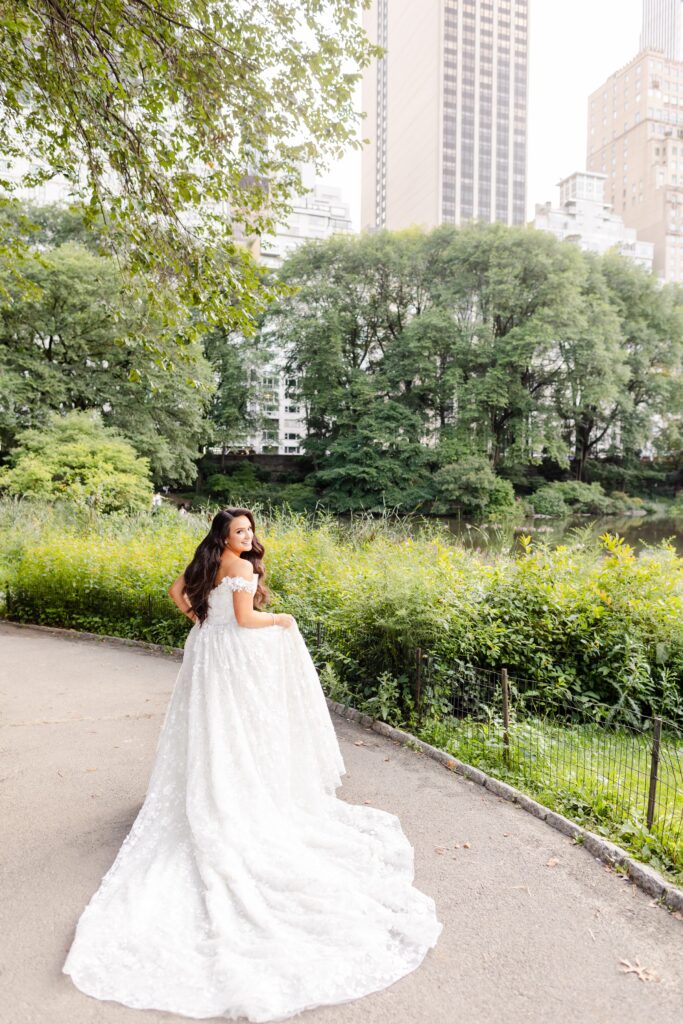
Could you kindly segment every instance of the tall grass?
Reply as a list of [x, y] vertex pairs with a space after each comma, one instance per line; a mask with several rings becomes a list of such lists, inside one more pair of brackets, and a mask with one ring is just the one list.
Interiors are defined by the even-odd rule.
[[[420, 647], [432, 656], [435, 700], [454, 660], [464, 660], [496, 667], [505, 665], [514, 673], [536, 681], [552, 695], [582, 694], [635, 718], [643, 712], [683, 718], [683, 560], [666, 544], [638, 557], [621, 539], [607, 536], [597, 543], [584, 534], [552, 550], [523, 539], [519, 555], [483, 556], [454, 542], [440, 525], [388, 515], [341, 520], [324, 513], [275, 512], [267, 515], [255, 511], [266, 546], [266, 565], [275, 608], [289, 609], [309, 631], [318, 620], [323, 623], [331, 664], [358, 698], [370, 698], [383, 671], [404, 682], [400, 691], [408, 695], [415, 648]], [[210, 509], [184, 517], [165, 507], [155, 514], [97, 516], [14, 501], [0, 502], [0, 570], [9, 587], [11, 614], [18, 619], [91, 629], [180, 643], [188, 626], [165, 595], [169, 584], [188, 562], [211, 519]]]

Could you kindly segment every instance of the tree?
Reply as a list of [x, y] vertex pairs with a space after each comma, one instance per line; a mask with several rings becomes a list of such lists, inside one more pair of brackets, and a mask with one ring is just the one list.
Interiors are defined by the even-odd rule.
[[381, 511], [387, 508], [409, 511], [421, 506], [430, 496], [427, 453], [420, 443], [420, 420], [393, 401], [377, 400], [369, 379], [358, 372], [350, 383], [347, 408], [339, 421], [322, 468], [313, 475], [313, 482], [323, 488], [323, 500], [332, 510], [342, 512], [353, 510]]
[[157, 336], [157, 328], [144, 305], [124, 302], [114, 261], [97, 255], [72, 242], [33, 257], [25, 264], [25, 277], [35, 287], [29, 296], [15, 292], [13, 304], [0, 310], [0, 436], [4, 449], [11, 448], [19, 431], [46, 423], [49, 411], [99, 410], [105, 422], [119, 428], [150, 461], [156, 482], [187, 482], [195, 478], [198, 446], [208, 435], [204, 414], [211, 374], [198, 343], [187, 344], [182, 367], [173, 374], [175, 345], [167, 340], [158, 340], [156, 356], [130, 342], [131, 333], [145, 333], [152, 342]]
[[258, 395], [258, 371], [266, 363], [269, 351], [263, 336], [246, 337], [240, 332], [215, 330], [204, 337], [204, 349], [213, 371], [215, 384], [209, 409], [212, 443], [222, 446], [222, 458], [223, 462], [227, 447], [236, 442], [242, 441], [245, 435], [259, 426], [254, 404]]
[[43, 430], [28, 430], [19, 435], [17, 447], [11, 453], [11, 466], [0, 469], [0, 488], [13, 495], [44, 500], [63, 499], [104, 512], [145, 510], [150, 508], [152, 493], [148, 460], [138, 456], [132, 446], [115, 430], [105, 427], [97, 414], [73, 412], [66, 416], [52, 414]]
[[[0, 151], [10, 160], [33, 160], [20, 182], [0, 181], [7, 199], [15, 184], [30, 186], [60, 174], [86, 203], [91, 218], [103, 217], [111, 240], [136, 285], [152, 276], [145, 295], [173, 327], [192, 332], [207, 324], [228, 328], [249, 327], [263, 287], [249, 254], [238, 238], [267, 231], [287, 212], [290, 195], [301, 191], [300, 163], [309, 162], [319, 169], [356, 141], [355, 85], [375, 52], [358, 23], [356, 4], [348, 0], [301, 0], [295, 5], [269, 0], [246, 6], [231, 0], [110, 0], [103, 4], [80, 0], [6, 0], [0, 7], [0, 63], [4, 71], [0, 99]], [[183, 312], [191, 306], [202, 313], [190, 321]]]
[[580, 251], [541, 232], [478, 224], [457, 229], [446, 225], [432, 232], [381, 232], [356, 238], [339, 238], [303, 247], [287, 260], [281, 271], [285, 284], [298, 289], [270, 312], [275, 332], [300, 380], [300, 394], [308, 410], [308, 448], [314, 454], [323, 453], [345, 408], [345, 394], [351, 374], [360, 369], [372, 377], [378, 394], [405, 407], [422, 420], [424, 439], [454, 425], [475, 453], [485, 453], [495, 467], [528, 462], [544, 451], [557, 455], [563, 447], [559, 423], [553, 404], [553, 390], [562, 370], [556, 341], [580, 313], [585, 266]]
[[349, 388], [360, 372], [373, 377], [377, 394], [399, 402], [422, 419], [429, 414], [431, 399], [417, 373], [417, 359], [428, 378], [434, 377], [430, 357], [416, 337], [413, 354], [395, 358], [389, 365], [390, 354], [400, 345], [408, 324], [428, 306], [429, 296], [422, 268], [424, 234], [416, 230], [397, 233], [381, 232], [354, 237], [334, 237], [322, 243], [309, 243], [293, 253], [281, 268], [280, 279], [292, 292], [267, 312], [266, 325], [288, 358], [288, 371], [298, 380], [296, 396], [305, 404], [307, 419], [307, 449], [316, 461], [323, 458], [330, 440], [335, 436], [339, 419], [349, 414]]
[[437, 301], [449, 311], [457, 333], [457, 350], [454, 357], [459, 367], [461, 382], [457, 392], [457, 431], [475, 453], [485, 452], [495, 468], [526, 465], [538, 459], [543, 450], [556, 454], [560, 445], [557, 420], [553, 413], [552, 394], [562, 367], [556, 341], [572, 323], [581, 303], [581, 284], [584, 274], [581, 253], [569, 245], [563, 245], [550, 235], [525, 228], [473, 224], [458, 230], [440, 229], [450, 241], [443, 255]]
[[616, 428], [619, 416], [630, 404], [628, 389], [629, 371], [625, 356], [620, 323], [604, 279], [599, 259], [586, 254], [584, 261], [586, 272], [582, 290], [583, 302], [575, 309], [571, 324], [567, 326], [558, 340], [558, 346], [562, 361], [562, 371], [555, 392], [557, 407], [565, 428], [567, 445], [572, 454], [576, 478], [583, 481], [587, 460], [596, 454], [600, 445], [604, 445]]
[[683, 411], [683, 289], [675, 285], [661, 286], [654, 275], [614, 254], [608, 254], [601, 259], [601, 269], [612, 306], [619, 320], [624, 357], [628, 368], [627, 397], [619, 409], [618, 422], [622, 447], [629, 452], [641, 450], [664, 426], [670, 442], [677, 423], [679, 432]]
[[92, 252], [101, 255], [109, 254], [105, 227], [100, 218], [93, 222], [85, 208], [77, 204], [70, 205], [55, 203], [42, 205], [28, 202], [0, 204], [0, 232], [8, 241], [31, 250], [40, 252], [46, 249], [52, 249], [69, 242], [77, 243]]

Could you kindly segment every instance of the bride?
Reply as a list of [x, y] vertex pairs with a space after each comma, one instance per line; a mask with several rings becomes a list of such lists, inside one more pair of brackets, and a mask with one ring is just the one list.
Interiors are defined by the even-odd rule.
[[243, 507], [220, 510], [189, 565], [168, 590], [175, 604], [194, 622], [160, 734], [146, 799], [114, 862], [81, 915], [63, 970], [85, 994], [139, 1008], [154, 1008], [196, 1018], [245, 1018], [254, 1022], [282, 1020], [314, 1006], [345, 1002], [384, 988], [416, 968], [441, 934], [434, 901], [413, 886], [413, 850], [394, 814], [348, 803], [336, 796], [345, 767], [316, 671], [293, 616], [262, 611], [269, 595], [264, 583], [263, 547], [256, 535], [253, 514]]

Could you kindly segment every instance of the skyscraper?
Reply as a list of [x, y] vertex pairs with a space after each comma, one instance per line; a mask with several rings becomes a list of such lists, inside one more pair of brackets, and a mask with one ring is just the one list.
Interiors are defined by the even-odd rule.
[[363, 83], [364, 134], [371, 141], [362, 153], [362, 227], [399, 229], [413, 224], [432, 225], [478, 220], [523, 224], [526, 215], [528, 0], [419, 0], [375, 0], [364, 15], [364, 25], [371, 39], [386, 49], [386, 55], [366, 70]]
[[683, 281], [683, 62], [666, 59], [660, 51], [646, 50], [613, 75], [589, 97], [587, 170], [605, 175], [605, 198], [622, 217], [627, 226], [635, 228], [639, 239], [654, 243], [654, 269], [665, 281]]
[[651, 49], [661, 51], [665, 57], [674, 60], [683, 60], [683, 0], [643, 0], [643, 23], [640, 44], [640, 51]]

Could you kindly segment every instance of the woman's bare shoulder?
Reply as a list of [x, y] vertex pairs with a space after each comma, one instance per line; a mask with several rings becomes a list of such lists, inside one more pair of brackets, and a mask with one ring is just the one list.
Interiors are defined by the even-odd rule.
[[250, 580], [254, 577], [254, 570], [252, 564], [248, 560], [230, 556], [231, 557], [221, 559], [218, 575], [219, 580], [228, 576], [237, 577]]

